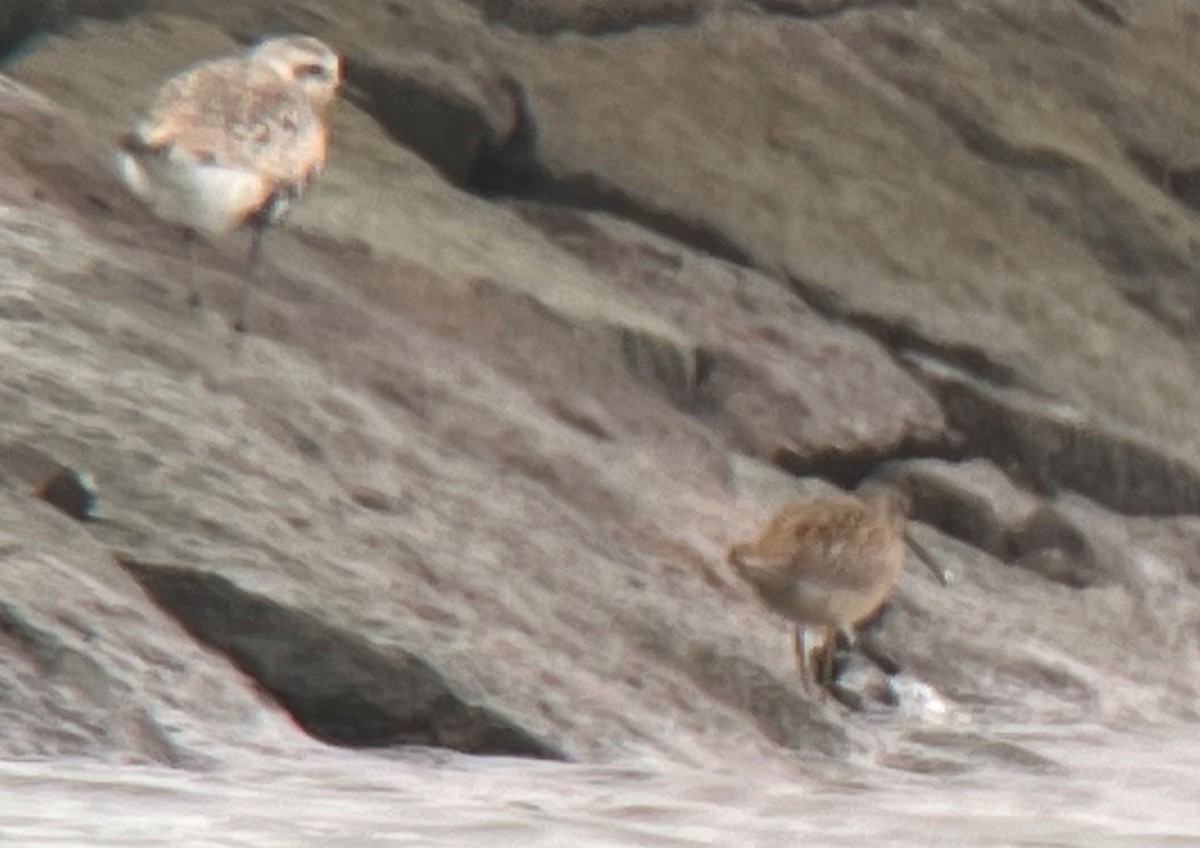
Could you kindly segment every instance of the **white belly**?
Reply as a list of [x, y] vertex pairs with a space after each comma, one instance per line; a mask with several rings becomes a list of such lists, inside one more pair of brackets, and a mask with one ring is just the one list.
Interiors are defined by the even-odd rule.
[[248, 216], [257, 211], [269, 198], [272, 188], [261, 175], [244, 169], [186, 160], [168, 155], [139, 157], [121, 150], [117, 158], [118, 173], [131, 190], [145, 200], [156, 214], [166, 220], [213, 235], [225, 234], [243, 224]]

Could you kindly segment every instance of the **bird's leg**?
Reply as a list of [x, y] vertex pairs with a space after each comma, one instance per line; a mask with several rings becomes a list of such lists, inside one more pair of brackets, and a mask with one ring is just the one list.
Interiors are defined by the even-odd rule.
[[880, 642], [880, 631], [886, 620], [894, 611], [890, 604], [885, 604], [865, 623], [859, 627], [858, 649], [882, 671], [889, 676], [895, 675], [902, 670], [902, 666], [890, 651]]
[[840, 683], [841, 665], [835, 658], [840, 646], [838, 641], [846, 641], [847, 650], [853, 649], [855, 641], [853, 632], [847, 632], [827, 627], [820, 661], [823, 665], [821, 686], [827, 693], [848, 709], [857, 712], [864, 711], [865, 703], [863, 697]]
[[829, 643], [829, 633], [826, 629], [822, 629], [819, 641], [809, 649], [810, 660], [813, 671], [813, 679], [819, 688], [825, 689], [832, 673], [827, 659], [831, 649]]
[[808, 632], [806, 628], [796, 623], [793, 627], [792, 638], [798, 672], [806, 692], [810, 691], [811, 686], [815, 679], [810, 670], [810, 653], [811, 649], [808, 643]]
[[200, 235], [190, 227], [184, 227], [181, 232], [187, 264], [187, 304], [194, 309], [198, 309], [202, 304], [202, 299], [197, 287], [195, 269], [197, 258], [197, 247]]
[[820, 660], [821, 664], [819, 683], [824, 688], [828, 689], [834, 681], [834, 665], [833, 661], [836, 648], [836, 629], [827, 626], [823, 631]]
[[247, 313], [251, 286], [257, 276], [262, 262], [263, 248], [263, 240], [270, 221], [266, 215], [258, 215], [251, 223], [251, 243], [248, 261], [248, 270], [244, 278], [240, 296], [237, 317], [234, 326], [234, 330], [239, 333], [246, 333], [248, 329]]
[[915, 540], [910, 530], [906, 527], [904, 535], [908, 545], [922, 562], [929, 568], [941, 585], [945, 586], [949, 584], [952, 578], [952, 573], [934, 558], [925, 547]]

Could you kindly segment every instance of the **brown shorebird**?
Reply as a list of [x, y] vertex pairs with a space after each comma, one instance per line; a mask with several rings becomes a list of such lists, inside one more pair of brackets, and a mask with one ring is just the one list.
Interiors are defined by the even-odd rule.
[[[726, 560], [769, 608], [794, 622], [793, 642], [798, 668], [807, 687], [811, 679], [828, 691], [835, 684], [832, 659], [838, 634], [855, 645], [855, 626], [875, 615], [896, 582], [904, 565], [907, 542], [944, 585], [950, 577], [906, 532], [906, 505], [901, 494], [890, 486], [879, 484], [864, 488], [860, 495], [841, 494], [788, 503], [769, 520], [756, 539], [732, 546]], [[821, 652], [821, 667], [815, 676], [810, 672], [813, 657], [808, 642], [809, 630], [818, 627], [823, 635], [815, 650]], [[898, 664], [877, 660], [881, 666]]]
[[[162, 84], [136, 128], [123, 139], [117, 165], [121, 177], [160, 217], [182, 226], [186, 233], [220, 236], [247, 225], [252, 229], [250, 272], [258, 267], [263, 233], [311, 183], [325, 164], [327, 148], [326, 111], [342, 81], [342, 60], [329, 46], [310, 36], [285, 36], [265, 40], [241, 54], [216, 58], [188, 67]], [[236, 328], [244, 331], [249, 279], [243, 285]]]

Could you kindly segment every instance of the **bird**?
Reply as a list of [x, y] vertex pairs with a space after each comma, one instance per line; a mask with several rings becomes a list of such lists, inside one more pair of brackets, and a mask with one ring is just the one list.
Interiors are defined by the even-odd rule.
[[[853, 646], [856, 641], [856, 627], [876, 615], [899, 578], [909, 544], [944, 586], [951, 578], [906, 531], [907, 504], [902, 494], [892, 486], [880, 483], [863, 487], [857, 494], [841, 492], [786, 503], [765, 524], [756, 538], [729, 547], [726, 564], [751, 587], [767, 607], [793, 623], [792, 642], [799, 674], [807, 689], [811, 681], [830, 692], [835, 683], [832, 659], [838, 634]], [[814, 628], [822, 632], [814, 651], [809, 645], [808, 638]], [[813, 653], [820, 652], [820, 669], [813, 671]]]
[[201, 61], [174, 74], [157, 88], [143, 114], [120, 142], [116, 164], [119, 177], [157, 216], [182, 228], [190, 246], [198, 235], [217, 238], [247, 226], [252, 234], [247, 278], [244, 282], [235, 329], [245, 332], [250, 275], [258, 269], [264, 234], [310, 186], [326, 165], [328, 142], [326, 114], [344, 78], [343, 59], [325, 42], [305, 34], [270, 37], [239, 53]]

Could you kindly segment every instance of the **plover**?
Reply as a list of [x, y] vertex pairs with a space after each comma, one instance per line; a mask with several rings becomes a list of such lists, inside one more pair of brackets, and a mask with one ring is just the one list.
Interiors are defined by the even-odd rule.
[[[753, 588], [767, 607], [793, 622], [792, 644], [800, 674], [807, 687], [811, 679], [829, 691], [834, 683], [832, 658], [838, 633], [854, 645], [856, 626], [875, 615], [899, 577], [905, 561], [907, 542], [944, 585], [950, 577], [906, 532], [906, 509], [900, 493], [888, 485], [867, 486], [860, 495], [840, 494], [787, 503], [769, 520], [755, 540], [731, 546], [726, 559], [731, 568]], [[811, 628], [823, 631], [815, 650], [821, 651], [821, 667], [815, 676], [811, 671], [813, 650], [808, 641]]]
[[[183, 227], [186, 233], [220, 237], [244, 226], [251, 229], [250, 273], [258, 267], [265, 228], [276, 222], [322, 170], [326, 160], [328, 136], [325, 114], [341, 83], [343, 74], [341, 57], [327, 45], [314, 37], [294, 35], [266, 39], [242, 53], [204, 61], [189, 67], [164, 82], [152, 98], [149, 108], [122, 142], [117, 168], [125, 183], [162, 218]], [[236, 327], [244, 331], [250, 274], [244, 282]]]

